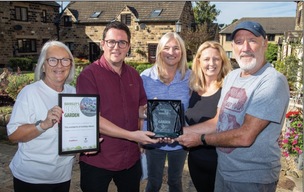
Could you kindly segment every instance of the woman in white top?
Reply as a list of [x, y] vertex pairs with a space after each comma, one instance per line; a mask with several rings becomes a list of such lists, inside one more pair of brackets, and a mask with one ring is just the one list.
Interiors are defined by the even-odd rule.
[[58, 93], [75, 93], [75, 88], [68, 84], [73, 80], [75, 67], [74, 60], [69, 48], [64, 44], [58, 41], [50, 41], [45, 43], [41, 51], [35, 73], [35, 82], [23, 88], [19, 94], [14, 105], [10, 121], [7, 126], [7, 131], [9, 139], [13, 142], [18, 144], [18, 149], [10, 164], [10, 168], [14, 178], [14, 192], [44, 191], [69, 192], [72, 169], [75, 156], [71, 155], [58, 156], [58, 123], [63, 112], [58, 105]]

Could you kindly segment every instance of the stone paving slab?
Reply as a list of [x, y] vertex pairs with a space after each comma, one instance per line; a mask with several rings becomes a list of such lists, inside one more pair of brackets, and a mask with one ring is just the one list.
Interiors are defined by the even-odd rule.
[[[17, 149], [17, 145], [12, 145], [7, 142], [0, 141], [0, 192], [13, 192], [12, 176], [8, 166], [14, 154]], [[276, 192], [303, 192], [303, 187], [302, 174], [300, 178], [296, 178], [291, 176], [286, 176], [282, 171], [279, 183]], [[79, 180], [80, 176], [78, 162], [76, 161], [73, 168], [73, 172], [70, 192], [81, 192], [79, 184]], [[184, 192], [195, 192], [195, 189], [190, 178], [188, 170], [187, 163], [185, 163], [184, 173], [183, 176], [183, 180]], [[166, 186], [167, 177], [165, 173], [163, 179], [163, 184], [160, 192], [167, 192], [167, 184]], [[109, 188], [109, 192], [113, 192], [117, 190], [115, 186], [112, 182]], [[144, 191], [145, 186], [147, 181], [142, 181], [141, 186], [141, 191]], [[167, 171], [167, 167], [165, 167], [165, 172]]]

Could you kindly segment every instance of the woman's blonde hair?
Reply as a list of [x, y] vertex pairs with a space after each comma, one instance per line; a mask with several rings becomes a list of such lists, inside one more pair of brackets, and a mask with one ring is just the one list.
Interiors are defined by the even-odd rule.
[[157, 66], [159, 79], [163, 82], [166, 83], [167, 83], [169, 78], [167, 73], [165, 69], [165, 64], [160, 55], [165, 46], [171, 39], [175, 39], [177, 42], [182, 52], [181, 56], [181, 60], [179, 61], [177, 69], [181, 72], [181, 78], [183, 79], [188, 68], [187, 61], [187, 57], [186, 53], [185, 44], [183, 40], [177, 33], [173, 32], [169, 32], [164, 35], [163, 35], [158, 44], [156, 52], [156, 58], [155, 65]]
[[222, 60], [222, 64], [221, 69], [217, 77], [217, 86], [219, 89], [222, 85], [224, 78], [232, 69], [231, 64], [227, 56], [225, 51], [221, 45], [217, 42], [213, 41], [207, 41], [200, 45], [200, 46], [197, 51], [196, 55], [193, 61], [192, 68], [192, 73], [190, 79], [190, 89], [197, 92], [202, 91], [202, 93], [205, 89], [206, 83], [205, 74], [204, 74], [200, 64], [200, 58], [203, 51], [208, 48], [212, 48], [217, 50], [220, 54]]

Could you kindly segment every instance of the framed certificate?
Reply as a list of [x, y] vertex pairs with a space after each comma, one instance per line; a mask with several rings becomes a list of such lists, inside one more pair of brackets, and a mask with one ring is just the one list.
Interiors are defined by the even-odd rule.
[[99, 95], [81, 94], [59, 94], [59, 105], [63, 111], [62, 118], [59, 124], [59, 154], [66, 154], [83, 152], [94, 151], [99, 151]]
[[183, 132], [184, 120], [184, 116], [183, 107], [181, 101], [182, 100], [148, 100], [147, 105], [147, 129], [150, 131], [155, 133], [155, 137], [162, 137], [175, 138], [182, 134]]

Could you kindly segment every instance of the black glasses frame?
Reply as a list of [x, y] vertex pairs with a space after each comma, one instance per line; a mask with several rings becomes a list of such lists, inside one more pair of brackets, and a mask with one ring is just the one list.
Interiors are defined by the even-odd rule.
[[116, 45], [117, 43], [118, 45], [118, 47], [122, 49], [126, 48], [129, 44], [130, 43], [124, 40], [114, 41], [116, 40], [103, 40], [105, 41], [107, 46], [110, 48], [114, 48]]

